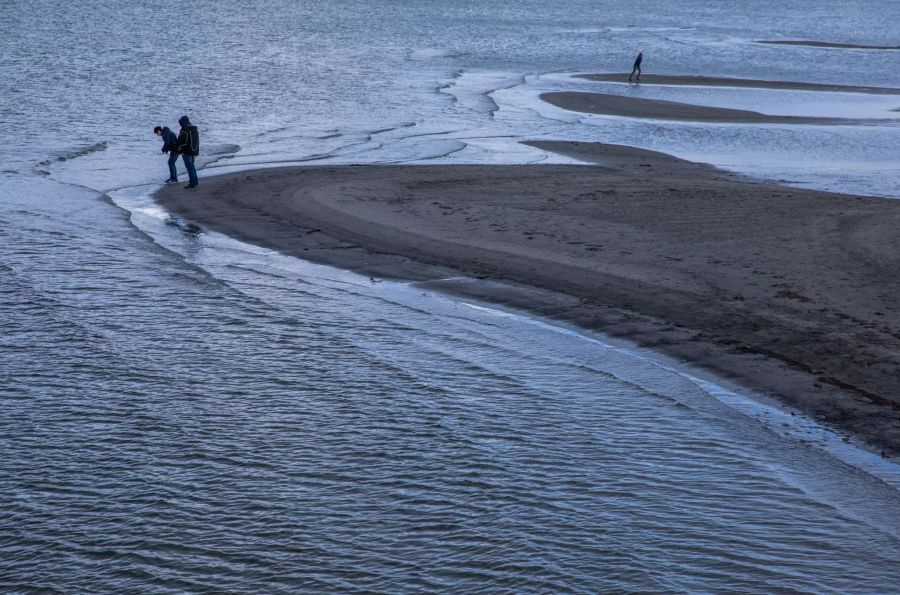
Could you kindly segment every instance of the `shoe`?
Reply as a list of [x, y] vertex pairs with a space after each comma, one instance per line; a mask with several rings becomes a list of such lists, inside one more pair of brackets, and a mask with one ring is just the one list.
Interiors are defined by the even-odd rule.
[[167, 184], [177, 183], [177, 179], [170, 179], [172, 178], [165, 180], [164, 183]]
[[197, 184], [190, 184], [184, 187], [186, 189], [192, 189], [197, 187]]

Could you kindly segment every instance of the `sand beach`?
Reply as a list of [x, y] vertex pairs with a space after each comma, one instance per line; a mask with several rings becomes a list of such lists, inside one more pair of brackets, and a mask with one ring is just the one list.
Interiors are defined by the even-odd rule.
[[379, 277], [414, 279], [431, 287], [522, 308], [655, 348], [777, 397], [785, 405], [857, 437], [889, 456], [900, 453], [900, 313], [896, 297], [900, 292], [900, 201], [791, 188], [744, 178], [653, 151], [599, 143], [536, 141], [527, 144], [589, 162], [593, 165], [480, 166], [476, 165], [288, 167], [206, 177], [195, 193], [167, 186], [156, 197], [163, 207], [206, 228], [293, 255]]

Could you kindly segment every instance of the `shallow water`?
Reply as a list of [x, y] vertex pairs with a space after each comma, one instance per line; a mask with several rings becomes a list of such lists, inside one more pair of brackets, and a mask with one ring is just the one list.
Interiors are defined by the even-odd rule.
[[[265, 591], [718, 591], [885, 592], [900, 578], [900, 479], [895, 465], [846, 446], [839, 437], [664, 364], [650, 354], [511, 313], [443, 297], [414, 284], [378, 281], [280, 256], [215, 234], [190, 235], [170, 226], [147, 196], [166, 169], [151, 127], [190, 113], [205, 134], [201, 175], [271, 164], [420, 162], [517, 163], [564, 160], [517, 143], [522, 138], [578, 138], [635, 144], [774, 177], [861, 192], [894, 194], [897, 127], [766, 127], [665, 124], [569, 114], [535, 100], [544, 89], [592, 89], [763, 111], [882, 117], [892, 98], [811, 93], [626, 87], [571, 79], [564, 72], [622, 70], [639, 42], [650, 63], [670, 72], [900, 86], [896, 57], [819, 49], [759, 47], [749, 41], [779, 35], [864, 43], [890, 43], [892, 8], [860, 1], [827, 8], [811, 1], [771, 22], [745, 15], [746, 3], [629, 3], [520, 3], [510, 8], [471, 2], [296, 3], [284, 2], [165, 6], [165, 12], [104, 2], [12, 2], [0, 4], [0, 117], [9, 141], [0, 151], [0, 406], [0, 589], [78, 592]], [[189, 35], [175, 24], [196, 22]]]

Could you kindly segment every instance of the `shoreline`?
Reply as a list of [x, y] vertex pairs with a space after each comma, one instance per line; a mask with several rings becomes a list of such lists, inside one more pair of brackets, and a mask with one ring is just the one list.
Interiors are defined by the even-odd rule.
[[[900, 374], [900, 313], [893, 304], [900, 287], [900, 273], [890, 264], [900, 251], [895, 231], [900, 225], [900, 202], [789, 188], [741, 179], [713, 167], [631, 147], [558, 141], [526, 143], [600, 165], [464, 166], [322, 166], [255, 170], [205, 178], [195, 193], [167, 186], [155, 195], [165, 209], [210, 229], [287, 254], [375, 276], [415, 280], [435, 289], [510, 306], [633, 342], [710, 370], [727, 380], [766, 393], [826, 425], [856, 435], [872, 448], [900, 455], [900, 395], [895, 383]], [[540, 300], [529, 287], [541, 289]]]

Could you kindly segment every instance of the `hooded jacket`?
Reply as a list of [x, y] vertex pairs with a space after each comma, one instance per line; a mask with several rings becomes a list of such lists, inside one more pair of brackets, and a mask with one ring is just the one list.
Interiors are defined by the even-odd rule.
[[164, 152], [175, 151], [177, 136], [167, 127], [163, 127], [161, 131], [161, 137], [163, 141], [163, 145], [162, 150]]
[[196, 156], [199, 155], [199, 132], [196, 126], [192, 125], [188, 117], [184, 116], [178, 120], [181, 127], [181, 129], [175, 144], [175, 149], [179, 154]]

